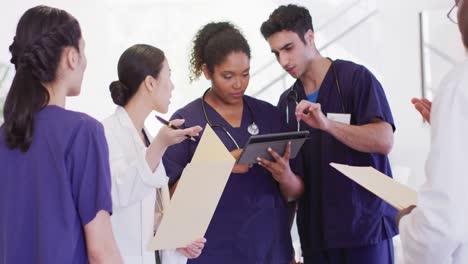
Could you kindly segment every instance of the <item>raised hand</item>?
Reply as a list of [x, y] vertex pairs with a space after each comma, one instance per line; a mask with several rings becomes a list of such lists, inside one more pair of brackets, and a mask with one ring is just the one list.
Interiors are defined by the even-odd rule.
[[297, 105], [295, 113], [298, 122], [302, 120], [311, 127], [322, 130], [326, 131], [329, 121], [327, 117], [322, 113], [321, 109], [321, 105], [318, 103], [312, 103], [306, 100], [303, 100]]
[[420, 99], [416, 98], [412, 98], [411, 102], [419, 113], [420, 113], [425, 120], [430, 124], [430, 115], [432, 104], [432, 102], [427, 99], [424, 98]]
[[[156, 137], [158, 142], [159, 142], [167, 147], [181, 142], [187, 139], [186, 135], [194, 137], [199, 135], [199, 132], [203, 129], [199, 126], [195, 126], [183, 129], [173, 129], [168, 126], [163, 126], [159, 131]], [[185, 123], [185, 119], [175, 119], [170, 121], [170, 124], [178, 127]]]

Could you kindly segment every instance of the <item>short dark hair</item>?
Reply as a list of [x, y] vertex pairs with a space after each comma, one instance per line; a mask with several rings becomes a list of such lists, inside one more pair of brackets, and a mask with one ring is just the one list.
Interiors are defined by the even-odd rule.
[[112, 82], [109, 88], [114, 103], [120, 106], [125, 106], [128, 102], [136, 93], [141, 84], [147, 76], [158, 77], [163, 65], [165, 58], [163, 51], [150, 45], [142, 44], [136, 44], [124, 51], [119, 60], [118, 65], [118, 74], [119, 80]]
[[193, 47], [190, 60], [190, 80], [192, 81], [198, 79], [202, 72], [202, 67], [205, 63], [210, 73], [214, 73], [214, 66], [223, 63], [228, 55], [233, 52], [244, 52], [250, 60], [250, 48], [247, 41], [238, 28], [228, 22], [211, 22], [202, 27], [196, 34], [193, 41]]
[[278, 32], [285, 30], [295, 32], [299, 36], [301, 40], [305, 43], [304, 35], [309, 29], [314, 31], [312, 20], [311, 16], [308, 10], [304, 7], [296, 5], [291, 4], [287, 5], [283, 5], [279, 7], [271, 13], [269, 17], [266, 21], [262, 23], [261, 28], [261, 32], [264, 38], [267, 39], [272, 35]]
[[19, 147], [25, 153], [32, 143], [34, 127], [34, 113], [45, 107], [49, 101], [49, 93], [42, 84], [56, 80], [56, 73], [64, 47], [75, 47], [79, 52], [79, 41], [81, 37], [81, 30], [78, 21], [66, 11], [46, 6], [36, 6], [26, 11], [20, 19], [16, 29], [16, 35], [9, 49], [12, 55], [11, 61], [15, 66], [16, 72], [4, 105], [4, 121], [3, 128], [5, 129], [7, 146], [12, 149]]

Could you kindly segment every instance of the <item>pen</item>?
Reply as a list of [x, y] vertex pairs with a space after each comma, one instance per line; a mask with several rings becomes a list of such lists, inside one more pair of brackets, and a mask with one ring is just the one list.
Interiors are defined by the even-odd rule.
[[[159, 121], [163, 124], [171, 128], [172, 129], [177, 130], [181, 128], [175, 126], [171, 124], [166, 120], [156, 115], [157, 116], [155, 116], [158, 121]], [[196, 141], [195, 138], [192, 137], [188, 135], [185, 135], [186, 137], [190, 139], [190, 140], [195, 142]]]

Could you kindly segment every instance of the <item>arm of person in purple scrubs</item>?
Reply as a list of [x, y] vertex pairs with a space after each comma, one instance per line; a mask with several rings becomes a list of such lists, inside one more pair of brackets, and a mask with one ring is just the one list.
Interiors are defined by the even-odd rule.
[[361, 152], [372, 153], [378, 153], [386, 155], [390, 152], [393, 146], [393, 132], [392, 125], [377, 118], [372, 119], [371, 123], [362, 125], [350, 125], [330, 120], [322, 112], [320, 103], [312, 103], [306, 100], [302, 100], [296, 108], [296, 112], [295, 114], [298, 121], [302, 120], [303, 121], [310, 126], [328, 133], [344, 144], [351, 148]]
[[414, 106], [415, 108], [421, 115], [424, 119], [425, 120], [430, 124], [430, 114], [432, 106], [432, 102], [427, 99], [424, 98], [420, 99], [416, 98], [412, 98], [411, 102]]
[[111, 263], [123, 263], [122, 259], [113, 236], [109, 212], [102, 210], [97, 213], [96, 217], [83, 227], [84, 229], [86, 244], [87, 251], [90, 264]]
[[258, 164], [262, 166], [268, 170], [272, 175], [274, 179], [278, 182], [281, 192], [287, 201], [292, 201], [298, 199], [302, 195], [304, 191], [304, 185], [301, 177], [295, 174], [291, 169], [289, 159], [290, 161], [291, 144], [290, 141], [286, 147], [285, 153], [282, 157], [276, 152], [270, 148], [267, 149], [274, 159], [274, 161], [270, 161], [262, 158], [257, 158]]

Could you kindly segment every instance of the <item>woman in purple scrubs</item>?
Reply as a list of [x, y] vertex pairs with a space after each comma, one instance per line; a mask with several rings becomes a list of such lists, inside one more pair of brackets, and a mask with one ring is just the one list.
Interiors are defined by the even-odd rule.
[[77, 96], [80, 92], [82, 79], [86, 64], [83, 39], [78, 21], [65, 11], [45, 6], [39, 6], [30, 9], [22, 16], [18, 24], [15, 37], [10, 49], [12, 56], [11, 62], [15, 65], [16, 73], [5, 102], [4, 117], [5, 122], [0, 129], [0, 226], [0, 264], [16, 264], [45, 263], [50, 264], [77, 263], [122, 263], [113, 236], [110, 222], [111, 204], [111, 190], [108, 150], [103, 128], [99, 122], [85, 114], [64, 109], [66, 96]]
[[[238, 164], [234, 167], [216, 210], [206, 233], [207, 244], [199, 258], [191, 260], [187, 263], [246, 264], [253, 263], [283, 264], [290, 263], [293, 256], [288, 215], [287, 201], [296, 199], [303, 191], [302, 179], [292, 172], [286, 157], [281, 157], [274, 153], [275, 162], [260, 161], [252, 166]], [[184, 126], [189, 127], [196, 125], [210, 125], [233, 155], [237, 157], [250, 135], [281, 132], [285, 130], [285, 126], [281, 120], [279, 111], [269, 103], [244, 95], [249, 81], [250, 59], [250, 49], [246, 40], [237, 28], [226, 22], [206, 24], [195, 36], [191, 60], [192, 80], [204, 75], [211, 83], [211, 87], [204, 92], [202, 98], [197, 99], [180, 109], [173, 115], [172, 119], [185, 119]], [[169, 147], [163, 158], [167, 173], [170, 178], [170, 184], [175, 185], [186, 165], [190, 162], [198, 143], [187, 140], [179, 144]], [[211, 168], [207, 168], [208, 174]]]

